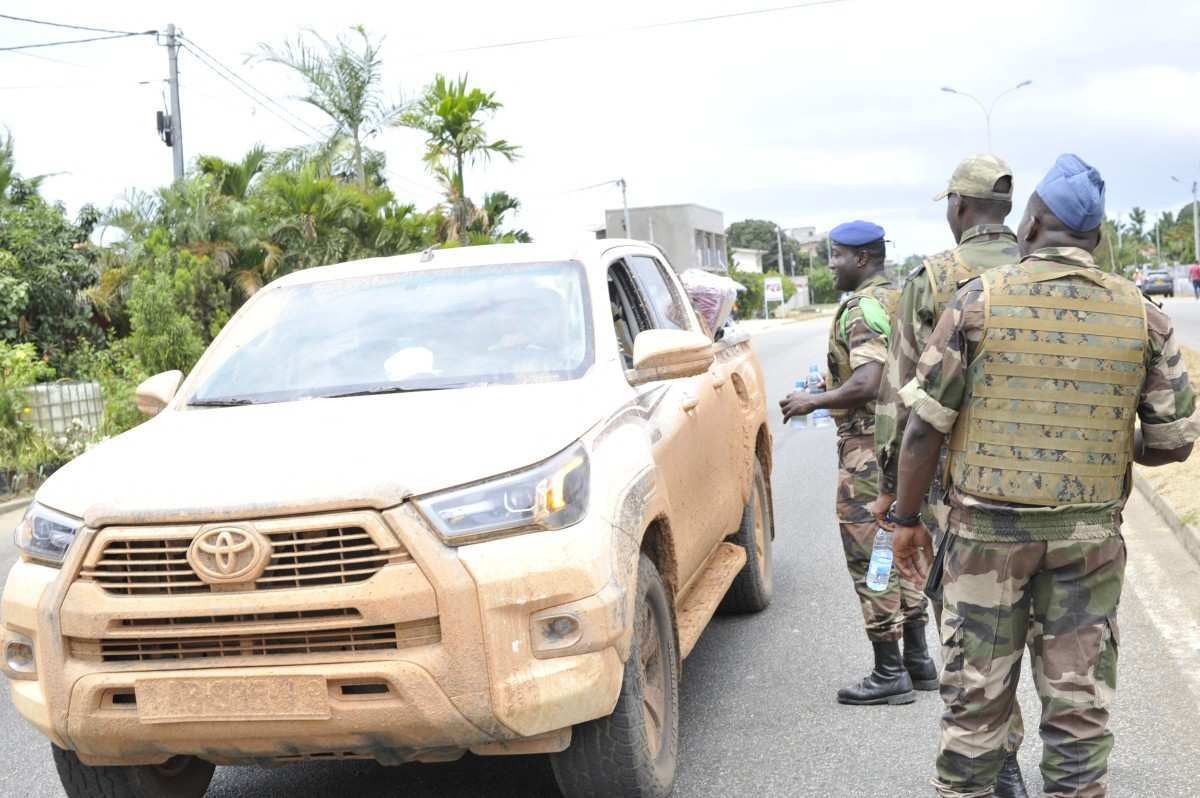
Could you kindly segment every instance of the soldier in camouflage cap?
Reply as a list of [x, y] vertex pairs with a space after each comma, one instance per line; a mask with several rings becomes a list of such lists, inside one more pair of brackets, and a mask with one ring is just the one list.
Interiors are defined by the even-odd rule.
[[[1012, 208], [1012, 171], [1003, 160], [993, 155], [974, 155], [963, 160], [955, 169], [946, 189], [934, 197], [935, 201], [946, 200], [946, 220], [958, 246], [927, 258], [906, 280], [901, 295], [876, 407], [875, 447], [880, 472], [879, 497], [871, 506], [872, 512], [880, 521], [894, 499], [898, 454], [909, 412], [899, 396], [899, 389], [915, 377], [917, 361], [936, 323], [961, 284], [985, 271], [1020, 260], [1015, 235], [1004, 223]], [[1019, 706], [1014, 704], [1006, 759], [994, 792], [998, 798], [1023, 798], [1027, 795], [1016, 756], [1024, 735]], [[921, 516], [936, 540], [940, 541], [950, 509], [936, 480]], [[923, 647], [926, 625], [909, 624], [904, 627], [905, 652]], [[908, 668], [913, 678], [937, 679], [936, 668], [930, 663], [931, 674], [919, 674]], [[930, 596], [936, 623], [940, 623], [940, 598]]]
[[942, 697], [945, 705], [935, 787], [939, 796], [988, 797], [1006, 753], [1004, 744], [1025, 645], [1030, 649], [1034, 682], [1042, 702], [1043, 775], [1045, 795], [1102, 798], [1108, 794], [1109, 708], [1115, 694], [1119, 635], [1117, 609], [1123, 584], [1125, 548], [1119, 529], [1131, 482], [1130, 461], [1153, 467], [1186, 459], [1200, 433], [1200, 417], [1169, 319], [1127, 280], [1100, 271], [1092, 259], [1104, 214], [1104, 185], [1097, 171], [1074, 156], [1062, 156], [1030, 198], [1019, 233], [1022, 262], [992, 270], [962, 286], [937, 324], [919, 360], [916, 376], [900, 393], [911, 412], [901, 450], [896, 504], [887, 516], [895, 531], [895, 558], [902, 571], [920, 577], [932, 542], [916, 516], [934, 473], [945, 434], [950, 436], [946, 477], [951, 509], [945, 546]]
[[[838, 422], [839, 473], [836, 506], [845, 556], [875, 655], [874, 670], [863, 680], [838, 692], [838, 701], [847, 704], [902, 704], [914, 702], [913, 684], [898, 645], [905, 624], [927, 624], [926, 602], [918, 586], [893, 572], [886, 589], [878, 593], [867, 587], [866, 578], [877, 526], [867, 507], [876, 494], [877, 476], [873, 449], [874, 403], [891, 328], [890, 319], [899, 292], [883, 271], [885, 251], [884, 230], [868, 222], [850, 222], [830, 232], [837, 289], [852, 292], [835, 313], [829, 339], [830, 390], [820, 394], [794, 393], [781, 402], [785, 420], [827, 407]], [[905, 652], [923, 677], [915, 686], [928, 690], [937, 689], [936, 669], [926, 652], [922, 635], [920, 651]]]

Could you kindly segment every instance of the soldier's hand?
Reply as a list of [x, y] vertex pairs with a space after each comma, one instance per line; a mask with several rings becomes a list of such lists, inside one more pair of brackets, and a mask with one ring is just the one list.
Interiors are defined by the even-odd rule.
[[790, 394], [784, 399], [780, 401], [780, 407], [783, 414], [785, 424], [791, 417], [805, 416], [817, 409], [812, 396], [806, 392], [798, 391]]
[[895, 562], [902, 575], [912, 582], [921, 583], [925, 581], [929, 565], [933, 558], [932, 540], [926, 529], [921, 525], [910, 527], [893, 525], [893, 554]]
[[887, 494], [882, 494], [868, 505], [868, 509], [877, 522], [882, 523], [885, 519], [885, 515], [893, 502], [894, 496]]

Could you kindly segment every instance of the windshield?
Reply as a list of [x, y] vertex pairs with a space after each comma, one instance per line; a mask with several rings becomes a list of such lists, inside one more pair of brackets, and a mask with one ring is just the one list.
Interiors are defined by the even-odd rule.
[[592, 363], [591, 324], [583, 267], [576, 262], [474, 267], [350, 278], [270, 289], [236, 318], [204, 360], [189, 405], [229, 405], [407, 390], [432, 390], [482, 384], [569, 380], [581, 376]]

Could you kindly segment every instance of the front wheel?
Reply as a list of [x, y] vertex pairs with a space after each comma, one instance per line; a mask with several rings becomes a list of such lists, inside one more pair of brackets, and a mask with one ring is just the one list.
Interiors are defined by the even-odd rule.
[[550, 757], [558, 787], [567, 798], [664, 798], [672, 792], [678, 756], [678, 693], [680, 666], [670, 598], [652, 561], [644, 555], [640, 556], [633, 636], [616, 707], [611, 715], [575, 726], [570, 747]]
[[773, 550], [774, 524], [769, 485], [761, 462], [755, 457], [755, 463], [751, 496], [745, 507], [739, 530], [731, 540], [745, 549], [747, 554], [747, 561], [730, 586], [718, 609], [724, 614], [740, 614], [760, 612], [769, 606], [773, 593]]
[[83, 763], [73, 751], [65, 750], [52, 745], [53, 756], [60, 780], [68, 798], [202, 798], [214, 774], [215, 766], [211, 763], [189, 756], [177, 756], [160, 765], [132, 766], [90, 766]]

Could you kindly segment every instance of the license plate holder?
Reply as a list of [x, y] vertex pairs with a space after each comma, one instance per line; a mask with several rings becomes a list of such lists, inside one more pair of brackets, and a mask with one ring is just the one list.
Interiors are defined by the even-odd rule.
[[222, 721], [307, 720], [329, 719], [330, 715], [328, 692], [324, 676], [264, 676], [260, 677], [222, 677], [142, 679], [135, 682], [136, 702], [140, 721], [147, 724], [164, 723]]

